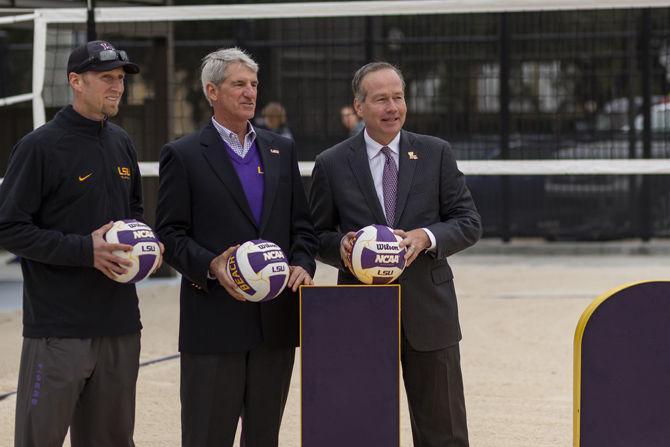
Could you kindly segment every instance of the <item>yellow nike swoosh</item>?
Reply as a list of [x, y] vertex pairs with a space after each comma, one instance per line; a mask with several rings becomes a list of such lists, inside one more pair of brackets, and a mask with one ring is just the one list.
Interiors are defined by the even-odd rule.
[[79, 176], [78, 178], [80, 182], [82, 182], [86, 180], [93, 175], [92, 174], [91, 172], [90, 174], [83, 176]]

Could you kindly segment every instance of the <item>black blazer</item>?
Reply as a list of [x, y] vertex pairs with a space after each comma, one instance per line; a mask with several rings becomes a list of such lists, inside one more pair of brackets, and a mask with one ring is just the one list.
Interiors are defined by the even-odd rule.
[[287, 289], [277, 298], [266, 303], [237, 302], [215, 281], [206, 279], [211, 260], [231, 246], [253, 239], [266, 239], [279, 245], [285, 252], [291, 265], [301, 266], [313, 276], [315, 268], [314, 256], [318, 243], [313, 228], [300, 176], [293, 142], [264, 130], [256, 128], [256, 142], [263, 165], [265, 183], [261, 225], [256, 225], [240, 181], [220, 136], [211, 122], [201, 130], [165, 145], [160, 154], [160, 178], [157, 211], [157, 232], [165, 247], [165, 261], [183, 275], [181, 286], [179, 348], [181, 352], [209, 354], [246, 351], [263, 343], [269, 346], [292, 347], [298, 344], [298, 296]]
[[[481, 222], [463, 175], [458, 169], [452, 152], [447, 142], [434, 137], [401, 131], [398, 192], [394, 228], [406, 230], [428, 228], [436, 237], [436, 253], [426, 253], [419, 255], [412, 265], [406, 269], [398, 280], [402, 291], [402, 326], [408, 340], [415, 349], [424, 351], [440, 349], [458, 342], [461, 337], [453, 276], [447, 257], [474, 244], [481, 237]], [[339, 268], [338, 282], [345, 284], [359, 283], [342, 264], [339, 252], [340, 239], [347, 233], [371, 224], [386, 224], [384, 214], [373, 184], [363, 133], [356, 135], [321, 153], [316, 159], [310, 196], [310, 203], [316, 231], [320, 241], [319, 259]]]

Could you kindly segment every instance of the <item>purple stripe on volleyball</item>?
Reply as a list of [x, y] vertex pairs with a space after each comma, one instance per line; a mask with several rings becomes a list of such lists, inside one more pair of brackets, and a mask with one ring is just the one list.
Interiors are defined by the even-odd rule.
[[361, 252], [361, 259], [360, 257], [361, 264], [361, 268], [365, 269], [370, 268], [376, 266], [375, 260], [376, 256], [375, 252], [367, 248], [363, 248]]
[[153, 231], [146, 229], [138, 229], [136, 230], [123, 230], [117, 232], [117, 237], [120, 243], [124, 244], [133, 245], [144, 242], [159, 242], [155, 236], [135, 237], [135, 231], [150, 231], [153, 236]]
[[391, 229], [389, 227], [381, 225], [374, 225], [377, 232], [376, 240], [380, 242], [396, 242], [397, 240]]
[[[384, 226], [380, 225], [374, 225], [377, 229], [377, 240], [381, 242], [397, 242], [396, 236], [389, 227]], [[405, 261], [404, 256], [406, 252], [406, 248], [401, 248], [398, 253], [400, 256], [398, 264], [393, 266], [403, 269], [405, 268]]]
[[119, 243], [131, 245], [134, 243], [133, 232], [127, 230], [117, 231], [117, 238], [119, 242]]
[[[378, 262], [376, 258], [378, 254], [374, 251], [364, 247], [361, 252], [361, 267], [364, 269], [375, 267], [387, 267], [396, 268], [400, 266], [400, 264], [404, 264], [404, 260], [402, 256], [397, 253], [390, 253], [387, 255], [395, 256], [399, 257], [397, 262]], [[381, 256], [386, 256], [387, 254], [382, 253]]]
[[139, 266], [138, 273], [129, 281], [132, 283], [140, 281], [146, 278], [150, 273], [156, 258], [156, 255], [147, 254], [139, 255]]
[[269, 262], [264, 259], [262, 252], [253, 252], [247, 254], [247, 258], [250, 266], [255, 273], [259, 272], [266, 267]]
[[[252, 252], [247, 255], [248, 262], [255, 273], [259, 272], [268, 265], [270, 264], [282, 262], [288, 262], [282, 252], [280, 257], [275, 258], [266, 260], [264, 254], [268, 252]], [[274, 252], [278, 251], [281, 252], [280, 250], [270, 250], [269, 252]]]
[[261, 301], [269, 301], [273, 299], [279, 295], [283, 291], [285, 283], [286, 274], [277, 274], [269, 277], [270, 284], [270, 289], [267, 297]]
[[257, 294], [257, 290], [256, 290], [247, 282], [245, 278], [243, 278], [244, 282], [248, 287], [246, 290], [243, 290], [243, 293], [249, 295], [249, 296], [253, 296]]

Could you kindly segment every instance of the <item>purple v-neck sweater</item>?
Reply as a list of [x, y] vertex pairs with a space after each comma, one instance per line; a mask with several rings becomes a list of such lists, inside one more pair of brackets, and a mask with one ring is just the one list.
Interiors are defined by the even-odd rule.
[[239, 178], [247, 199], [248, 203], [257, 226], [260, 226], [263, 203], [264, 189], [263, 167], [259, 152], [255, 140], [244, 158], [241, 157], [231, 149], [229, 145], [224, 142], [231, 160]]

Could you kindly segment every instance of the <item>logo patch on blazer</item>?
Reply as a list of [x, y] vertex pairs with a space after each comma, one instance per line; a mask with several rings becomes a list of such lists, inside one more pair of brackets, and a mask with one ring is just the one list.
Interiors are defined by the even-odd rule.
[[280, 151], [278, 149], [274, 148], [270, 148], [270, 153], [279, 155], [280, 153]]
[[131, 172], [129, 168], [125, 167], [117, 166], [117, 172], [121, 179], [128, 180], [130, 180], [131, 176]]
[[409, 159], [412, 160], [418, 160], [418, 156], [412, 151], [409, 151], [408, 154]]

